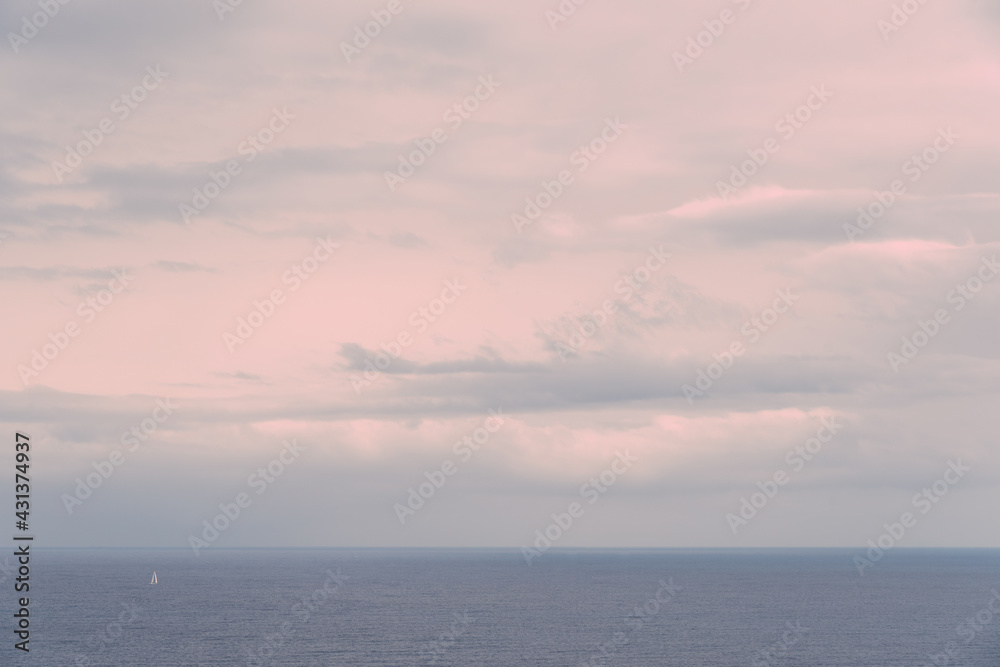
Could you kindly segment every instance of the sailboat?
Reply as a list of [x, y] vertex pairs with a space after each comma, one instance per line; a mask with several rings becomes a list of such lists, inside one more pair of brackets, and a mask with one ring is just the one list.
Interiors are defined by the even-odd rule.
[[156, 572], [154, 571], [150, 584], [157, 584], [158, 582]]

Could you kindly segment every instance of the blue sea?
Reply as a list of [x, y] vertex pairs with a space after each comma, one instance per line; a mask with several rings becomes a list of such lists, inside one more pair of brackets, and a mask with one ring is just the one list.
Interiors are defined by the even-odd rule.
[[187, 550], [49, 550], [38, 550], [31, 559], [31, 654], [14, 651], [12, 577], [5, 575], [0, 598], [6, 626], [0, 664], [62, 665], [218, 666], [223, 665], [354, 666], [460, 665], [465, 666], [699, 666], [919, 667], [926, 665], [1000, 667], [1000, 550], [893, 550], [859, 576], [850, 550], [551, 550], [528, 564], [517, 550], [207, 550], [197, 557]]

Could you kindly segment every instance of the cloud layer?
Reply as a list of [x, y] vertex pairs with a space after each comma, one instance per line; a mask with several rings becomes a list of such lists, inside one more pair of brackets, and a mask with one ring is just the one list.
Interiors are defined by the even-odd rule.
[[[0, 9], [8, 45], [0, 59], [5, 109], [0, 121], [0, 292], [9, 314], [1, 336], [0, 421], [35, 441], [36, 511], [51, 544], [182, 546], [293, 439], [304, 447], [216, 545], [520, 546], [625, 451], [638, 458], [558, 546], [841, 546], [865, 544], [957, 459], [973, 469], [907, 537], [907, 546], [999, 546], [993, 513], [1000, 486], [992, 413], [998, 386], [996, 255], [1000, 252], [998, 6], [984, 2], [927, 3], [903, 22], [888, 2], [589, 2], [561, 15], [558, 2], [473, 5], [445, 0], [349, 6], [317, 2], [68, 3], [32, 33], [37, 3], [17, 0]], [[727, 518], [780, 469], [792, 478], [745, 526], [734, 532]], [[405, 523], [395, 509], [449, 460], [458, 468]], [[844, 427], [798, 468], [796, 453], [831, 418]], [[117, 449], [125, 459], [85, 499], [75, 489]], [[503, 412], [504, 424], [474, 451], [457, 445], [482, 427], [491, 410]], [[176, 411], [154, 418], [157, 398], [174, 400]], [[145, 438], [132, 450], [125, 434], [135, 427]]]

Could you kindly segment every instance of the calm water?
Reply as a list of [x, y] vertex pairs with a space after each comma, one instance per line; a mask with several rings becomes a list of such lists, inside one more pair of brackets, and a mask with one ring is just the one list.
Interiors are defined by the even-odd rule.
[[[916, 667], [935, 663], [973, 667], [1000, 667], [1000, 601], [994, 603], [996, 618], [988, 611], [992, 589], [1000, 590], [1000, 551], [895, 550], [860, 578], [850, 559], [856, 551], [551, 551], [527, 566], [518, 551], [268, 550], [209, 550], [196, 559], [189, 551], [39, 550], [32, 562], [32, 652], [14, 657], [19, 665], [373, 665], [678, 666], [802, 665], [812, 667]], [[0, 599], [6, 626], [0, 662], [11, 665], [11, 578], [7, 576]], [[160, 583], [148, 585], [154, 569]]]

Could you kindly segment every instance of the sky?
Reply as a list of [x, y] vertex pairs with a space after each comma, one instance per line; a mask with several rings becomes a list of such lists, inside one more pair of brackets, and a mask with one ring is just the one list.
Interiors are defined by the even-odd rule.
[[438, 0], [339, 3], [213, 0], [55, 2], [11, 0], [0, 7], [0, 293], [7, 323], [0, 331], [0, 420], [9, 443], [21, 432], [31, 441], [31, 530], [48, 546], [277, 547], [863, 547], [880, 539], [900, 547], [998, 547], [997, 348], [1000, 138], [1000, 1], [764, 0], [466, 3]]

